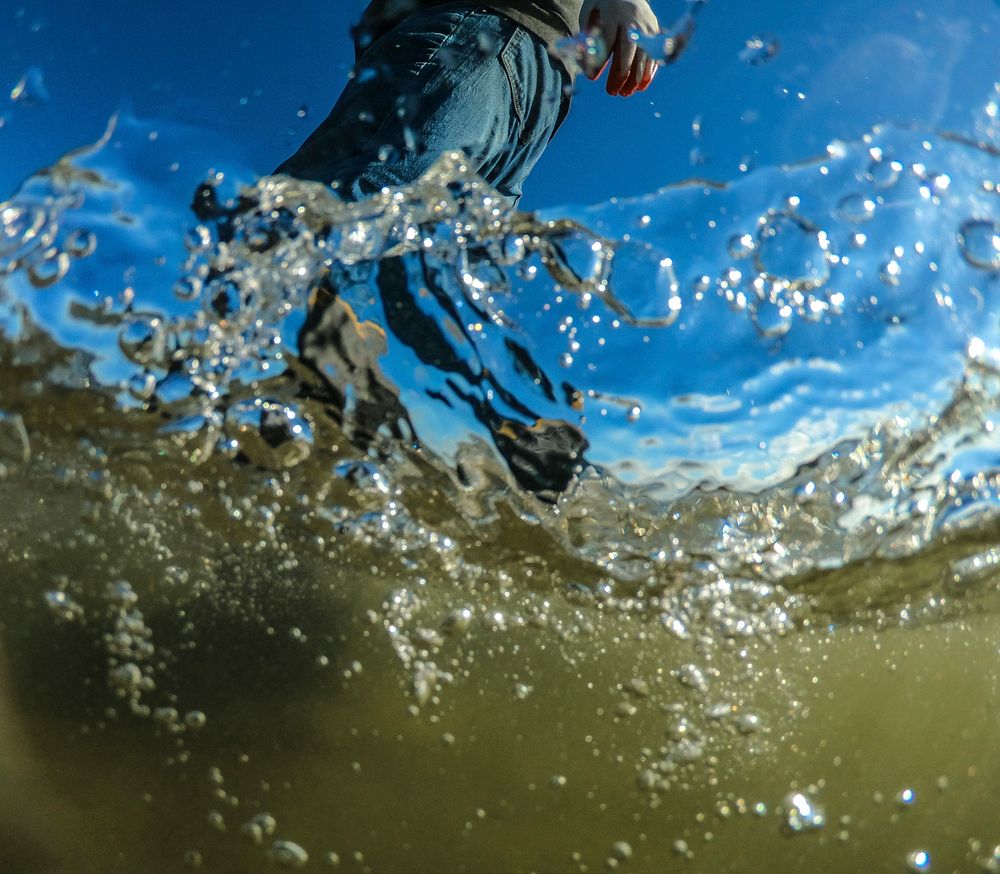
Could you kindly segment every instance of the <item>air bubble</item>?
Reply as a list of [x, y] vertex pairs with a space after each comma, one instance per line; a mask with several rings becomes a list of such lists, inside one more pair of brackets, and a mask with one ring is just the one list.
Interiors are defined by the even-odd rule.
[[140, 668], [134, 663], [129, 662], [119, 666], [110, 673], [110, 680], [113, 685], [123, 692], [130, 694], [138, 690], [143, 678]]
[[1000, 222], [988, 219], [970, 219], [963, 224], [959, 231], [958, 240], [961, 252], [966, 261], [975, 268], [991, 271], [1000, 271]]
[[906, 863], [910, 870], [920, 872], [930, 871], [931, 865], [931, 859], [930, 854], [925, 850], [915, 850], [909, 853], [906, 858]]
[[632, 858], [633, 854], [633, 849], [629, 843], [625, 841], [617, 841], [612, 846], [610, 852], [611, 857], [619, 861], [626, 861]]
[[51, 613], [59, 620], [64, 622], [75, 620], [83, 615], [83, 608], [70, 597], [66, 592], [59, 590], [45, 592], [45, 602]]
[[270, 852], [271, 857], [277, 865], [289, 868], [301, 868], [308, 862], [308, 853], [299, 844], [285, 840], [277, 840], [272, 844]]
[[264, 836], [270, 837], [274, 835], [277, 829], [277, 822], [273, 816], [267, 812], [262, 812], [254, 815], [249, 821], [249, 824], [256, 825]]
[[678, 681], [684, 686], [698, 692], [703, 693], [707, 691], [709, 686], [708, 681], [703, 670], [694, 664], [686, 664], [677, 669], [676, 674]]
[[784, 819], [782, 830], [787, 834], [798, 834], [822, 828], [825, 824], [825, 815], [822, 807], [818, 806], [813, 799], [803, 792], [795, 792], [787, 795], [783, 801]]
[[184, 721], [185, 725], [190, 729], [197, 730], [204, 728], [207, 722], [207, 718], [204, 712], [197, 710], [193, 710], [185, 714]]
[[264, 838], [263, 830], [259, 824], [253, 821], [249, 821], [242, 824], [240, 831], [247, 839], [257, 846], [262, 846]]

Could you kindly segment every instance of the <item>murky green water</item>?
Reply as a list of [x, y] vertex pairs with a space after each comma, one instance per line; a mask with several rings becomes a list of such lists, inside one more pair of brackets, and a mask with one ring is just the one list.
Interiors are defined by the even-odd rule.
[[[305, 515], [286, 514], [273, 539], [223, 510], [266, 477], [234, 475], [225, 465], [190, 470], [165, 446], [121, 453], [125, 419], [77, 393], [23, 400], [34, 462], [0, 481], [3, 518], [2, 861], [6, 872], [254, 871], [284, 864], [322, 871], [336, 857], [342, 870], [401, 871], [767, 871], [906, 871], [908, 853], [928, 851], [934, 871], [977, 870], [1000, 840], [995, 808], [996, 664], [1000, 635], [989, 575], [967, 593], [947, 585], [948, 563], [982, 547], [970, 542], [938, 547], [912, 561], [856, 566], [788, 585], [801, 593], [921, 591], [920, 581], [942, 581], [912, 600], [913, 621], [848, 621], [831, 628], [805, 606], [785, 633], [741, 636], [716, 635], [709, 620], [686, 640], [664, 632], [659, 619], [565, 596], [557, 582], [578, 570], [559, 560], [516, 563], [500, 574], [437, 554], [395, 555], [380, 543], [320, 544]], [[796, 790], [823, 814], [823, 827], [789, 832], [787, 809]], [[919, 616], [933, 597], [952, 602], [944, 618]], [[273, 483], [253, 500], [297, 501]], [[127, 661], [153, 684], [115, 679]], [[69, 455], [91, 459], [73, 470], [59, 464]]]

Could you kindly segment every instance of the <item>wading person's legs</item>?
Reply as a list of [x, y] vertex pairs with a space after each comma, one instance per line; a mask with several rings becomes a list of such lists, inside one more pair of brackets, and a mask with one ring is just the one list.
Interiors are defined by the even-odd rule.
[[360, 199], [385, 187], [412, 183], [444, 152], [461, 148], [468, 157], [474, 170], [503, 195], [516, 203], [523, 182], [569, 109], [569, 75], [540, 39], [501, 14], [456, 2], [416, 12], [374, 41], [359, 57], [354, 73], [329, 116], [276, 172], [333, 184], [346, 199]]

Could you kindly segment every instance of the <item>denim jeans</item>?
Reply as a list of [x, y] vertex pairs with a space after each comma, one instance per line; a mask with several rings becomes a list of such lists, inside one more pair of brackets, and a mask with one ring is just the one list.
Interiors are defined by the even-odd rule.
[[569, 110], [570, 77], [558, 60], [550, 56], [541, 40], [501, 14], [466, 3], [455, 2], [415, 12], [377, 39], [362, 52], [351, 78], [329, 116], [276, 172], [334, 185], [344, 198], [360, 199], [384, 188], [414, 182], [445, 151], [462, 149], [479, 175], [514, 205], [521, 196], [523, 182]]

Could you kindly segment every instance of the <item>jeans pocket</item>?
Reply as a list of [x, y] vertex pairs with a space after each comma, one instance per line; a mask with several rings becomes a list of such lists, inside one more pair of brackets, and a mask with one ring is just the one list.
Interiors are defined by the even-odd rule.
[[525, 92], [525, 85], [523, 73], [519, 69], [518, 54], [523, 51], [524, 43], [529, 38], [527, 34], [521, 27], [517, 27], [507, 42], [499, 56], [500, 63], [504, 70], [510, 87], [513, 112], [518, 120], [519, 126], [519, 142], [523, 145], [528, 137], [526, 121], [527, 111]]

